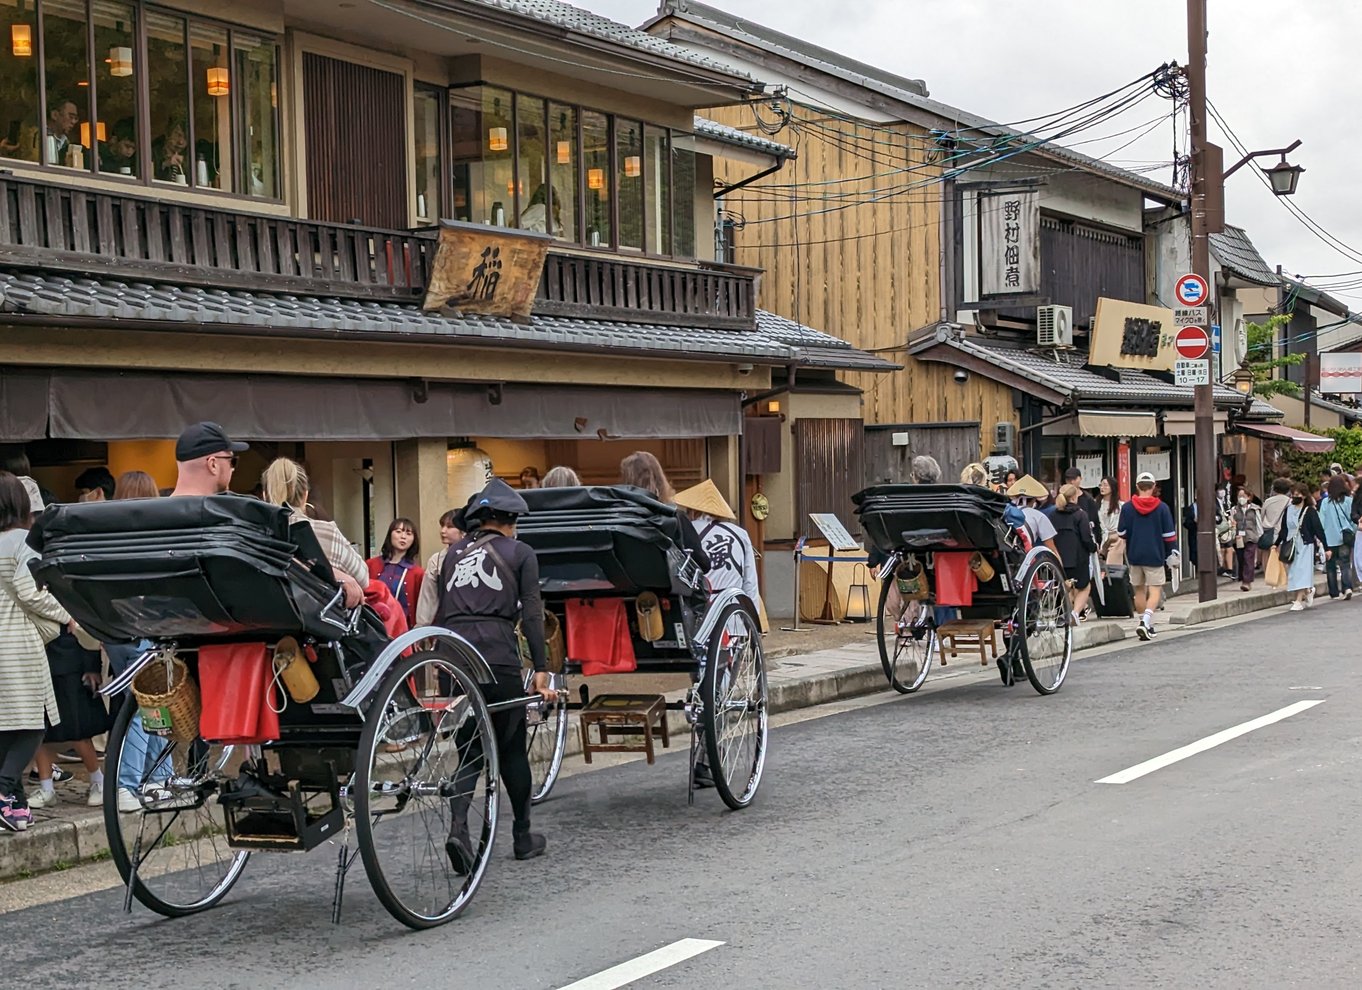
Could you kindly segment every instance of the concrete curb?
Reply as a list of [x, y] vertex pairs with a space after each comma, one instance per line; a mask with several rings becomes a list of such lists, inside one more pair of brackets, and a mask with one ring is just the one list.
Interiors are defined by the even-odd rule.
[[[1229, 596], [1219, 597], [1216, 601], [1194, 604], [1184, 616], [1172, 616], [1170, 624], [1195, 625], [1272, 609], [1288, 605], [1294, 599], [1294, 593], [1281, 588], [1250, 592], [1235, 592]], [[1327, 582], [1316, 580], [1316, 594], [1327, 593]]]

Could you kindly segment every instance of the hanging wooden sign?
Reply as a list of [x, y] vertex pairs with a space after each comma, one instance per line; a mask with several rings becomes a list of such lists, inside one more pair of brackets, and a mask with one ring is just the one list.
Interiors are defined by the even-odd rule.
[[448, 308], [458, 312], [507, 317], [521, 322], [528, 321], [543, 273], [545, 258], [552, 239], [546, 235], [490, 226], [442, 220], [423, 307], [427, 311]]

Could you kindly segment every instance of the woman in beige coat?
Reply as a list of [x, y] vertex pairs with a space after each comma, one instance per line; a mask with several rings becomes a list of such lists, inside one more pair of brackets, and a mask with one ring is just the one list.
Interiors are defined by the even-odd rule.
[[0, 471], [0, 828], [16, 832], [26, 829], [32, 820], [21, 778], [42, 742], [47, 722], [60, 723], [44, 642], [70, 620], [70, 616], [48, 592], [37, 587], [28, 564], [38, 556], [25, 542], [34, 509], [42, 510], [40, 496], [31, 494], [15, 475]]

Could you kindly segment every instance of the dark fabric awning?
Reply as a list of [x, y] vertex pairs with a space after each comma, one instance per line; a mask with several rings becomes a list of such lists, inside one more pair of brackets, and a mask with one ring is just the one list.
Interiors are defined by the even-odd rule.
[[1241, 423], [1238, 428], [1241, 432], [1267, 439], [1290, 442], [1295, 448], [1305, 452], [1320, 453], [1332, 451], [1336, 442], [1331, 438], [1294, 429], [1290, 427], [1267, 424], [1253, 424]]
[[740, 400], [736, 392], [719, 391], [482, 384], [271, 376], [124, 373], [89, 370], [0, 373], [0, 440], [29, 440], [44, 437], [97, 440], [168, 438], [177, 436], [185, 424], [206, 419], [221, 422], [231, 436], [261, 440], [383, 440], [469, 436], [552, 439], [595, 438], [686, 438], [737, 434], [741, 427]]

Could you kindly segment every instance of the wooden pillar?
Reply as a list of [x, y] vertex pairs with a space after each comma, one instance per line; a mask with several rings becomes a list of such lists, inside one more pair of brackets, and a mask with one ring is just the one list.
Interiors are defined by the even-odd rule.
[[397, 514], [416, 520], [426, 548], [438, 548], [439, 518], [446, 511], [454, 506], [449, 505], [447, 457], [447, 442], [442, 438], [398, 441], [395, 445]]

